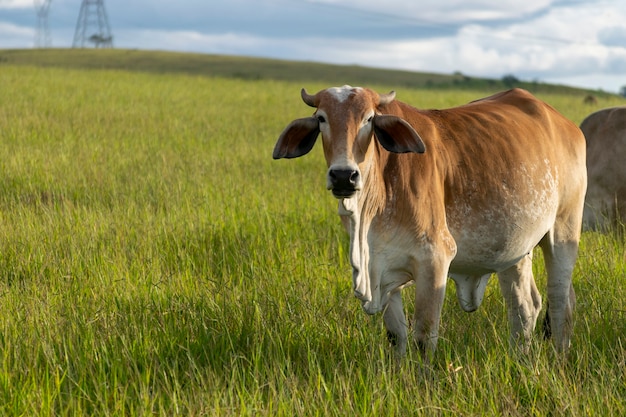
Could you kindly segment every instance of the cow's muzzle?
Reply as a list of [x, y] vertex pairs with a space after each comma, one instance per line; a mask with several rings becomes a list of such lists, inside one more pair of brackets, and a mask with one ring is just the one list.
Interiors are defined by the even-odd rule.
[[328, 187], [336, 198], [349, 198], [353, 196], [356, 191], [360, 189], [361, 180], [358, 170], [352, 169], [330, 169], [328, 173]]

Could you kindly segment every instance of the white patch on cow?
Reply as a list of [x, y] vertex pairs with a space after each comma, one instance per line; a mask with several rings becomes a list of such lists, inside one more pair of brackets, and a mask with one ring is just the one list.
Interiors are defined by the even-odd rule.
[[552, 165], [548, 159], [543, 159], [544, 166], [535, 167], [536, 171], [532, 175], [543, 172], [545, 173], [537, 186], [537, 181], [533, 181], [529, 175], [528, 180], [528, 184], [533, 193], [530, 198], [535, 203], [525, 205], [526, 209], [526, 214], [532, 226], [537, 230], [543, 230], [547, 231], [552, 226], [557, 215], [559, 188], [559, 176], [558, 167], [554, 167], [554, 176], [552, 173]]
[[364, 309], [370, 314], [374, 314], [376, 311], [370, 313], [366, 307], [372, 300], [368, 263], [369, 257], [369, 250], [367, 241], [364, 237], [360, 216], [357, 197], [353, 197], [340, 200], [339, 209], [338, 211], [340, 216], [347, 216], [349, 220], [350, 248], [350, 262], [353, 269], [353, 288], [356, 297], [362, 301]]
[[[451, 266], [451, 272], [465, 276], [478, 277], [488, 273], [503, 271], [519, 262], [540, 240], [550, 229], [554, 223], [557, 213], [559, 193], [558, 185], [559, 181], [558, 171], [553, 167], [547, 158], [535, 164], [521, 164], [511, 169], [518, 174], [516, 178], [503, 178], [498, 193], [507, 204], [494, 204], [480, 211], [475, 211], [471, 204], [471, 199], [459, 200], [449, 213], [448, 222], [451, 231], [457, 243], [459, 251]], [[470, 185], [468, 195], [480, 189], [475, 183]], [[493, 230], [499, 230], [501, 234], [494, 236]], [[507, 235], [507, 239], [497, 237]]]
[[[362, 302], [362, 307], [367, 314], [373, 315], [383, 310], [393, 294], [413, 283], [412, 277], [407, 274], [412, 257], [415, 253], [412, 245], [404, 241], [402, 236], [396, 235], [383, 237], [375, 234], [371, 229], [371, 219], [363, 211], [357, 194], [353, 198], [339, 200], [338, 214], [349, 219], [348, 230], [350, 237], [350, 262], [352, 267], [354, 295]], [[382, 244], [371, 246], [372, 242]]]
[[332, 95], [340, 102], [344, 101], [354, 93], [363, 90], [359, 87], [352, 87], [349, 85], [345, 85], [341, 87], [336, 87], [328, 88], [327, 91]]

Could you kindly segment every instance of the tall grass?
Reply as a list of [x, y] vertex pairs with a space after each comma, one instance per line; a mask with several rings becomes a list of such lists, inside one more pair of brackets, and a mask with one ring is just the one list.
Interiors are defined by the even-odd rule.
[[[311, 112], [299, 99], [300, 83], [248, 81], [201, 77], [4, 66], [0, 70], [0, 413], [4, 415], [382, 415], [615, 415], [626, 414], [624, 288], [626, 265], [624, 241], [613, 235], [585, 234], [575, 278], [578, 302], [574, 347], [568, 361], [557, 365], [550, 345], [538, 340], [529, 360], [509, 353], [505, 308], [495, 282], [490, 283], [482, 308], [471, 316], [459, 310], [450, 284], [443, 314], [440, 344], [430, 373], [423, 373], [413, 350], [400, 368], [389, 358], [381, 317], [365, 315], [352, 295], [346, 237], [337, 218], [334, 200], [325, 192], [321, 149], [317, 148], [309, 156], [291, 161], [271, 161], [271, 152], [278, 134], [288, 122]], [[421, 107], [447, 107], [477, 98], [483, 93], [401, 90], [398, 97]], [[576, 99], [564, 96], [543, 97], [579, 123], [587, 109]], [[535, 272], [541, 288], [546, 281], [538, 253]], [[305, 85], [312, 92], [324, 85]], [[408, 289], [407, 310], [412, 310]]]

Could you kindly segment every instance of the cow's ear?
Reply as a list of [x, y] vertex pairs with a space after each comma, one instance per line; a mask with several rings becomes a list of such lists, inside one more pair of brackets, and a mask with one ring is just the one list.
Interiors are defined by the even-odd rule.
[[412, 127], [405, 121], [398, 117], [390, 115], [376, 115], [373, 120], [374, 130], [377, 139], [384, 148], [391, 152], [398, 153], [405, 153], [409, 152], [420, 153], [425, 153], [425, 145], [422, 139]]
[[312, 149], [319, 134], [319, 123], [317, 119], [312, 116], [307, 118], [297, 119], [290, 123], [280, 135], [273, 152], [273, 159], [288, 158], [294, 158], [302, 156], [306, 154]]

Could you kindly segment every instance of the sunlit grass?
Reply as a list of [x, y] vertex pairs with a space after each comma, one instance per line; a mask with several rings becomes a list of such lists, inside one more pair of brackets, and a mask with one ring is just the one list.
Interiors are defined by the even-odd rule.
[[[538, 339], [528, 360], [510, 353], [505, 309], [495, 278], [489, 285], [483, 307], [471, 315], [459, 310], [451, 283], [444, 308], [440, 344], [430, 372], [424, 371], [413, 349], [400, 369], [389, 357], [381, 317], [365, 315], [352, 295], [346, 237], [337, 218], [335, 202], [324, 189], [324, 164], [320, 148], [298, 161], [273, 161], [270, 156], [277, 136], [288, 122], [311, 112], [299, 99], [300, 83], [231, 80], [190, 76], [136, 74], [116, 71], [71, 71], [3, 66], [0, 82], [0, 301], [0, 415], [396, 415], [616, 415], [625, 414], [624, 285], [626, 266], [624, 243], [617, 235], [585, 234], [575, 278], [578, 300], [574, 346], [567, 363], [558, 365], [550, 345]], [[446, 107], [481, 97], [482, 93], [399, 90], [398, 97], [421, 107]], [[565, 97], [545, 96], [573, 120], [585, 110]], [[545, 282], [539, 255], [534, 269], [542, 290]], [[411, 287], [405, 293], [410, 313]], [[311, 92], [325, 85], [305, 85]], [[383, 91], [396, 86], [375, 86]]]

